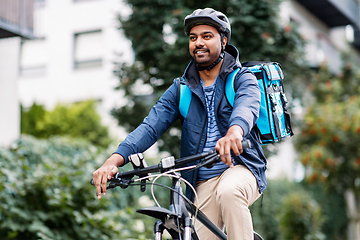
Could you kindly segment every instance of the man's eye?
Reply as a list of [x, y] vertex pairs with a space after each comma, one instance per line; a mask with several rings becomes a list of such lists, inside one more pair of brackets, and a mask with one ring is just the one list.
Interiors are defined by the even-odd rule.
[[204, 39], [210, 39], [211, 37], [211, 35], [206, 35], [205, 34]]

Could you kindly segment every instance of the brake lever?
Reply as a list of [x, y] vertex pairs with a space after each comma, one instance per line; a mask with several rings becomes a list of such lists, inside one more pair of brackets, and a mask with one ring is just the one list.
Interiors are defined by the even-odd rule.
[[[118, 186], [119, 186], [123, 189], [124, 189], [131, 185], [130, 184], [134, 182], [131, 178], [121, 178], [119, 173], [116, 173], [113, 178], [112, 178], [107, 182], [110, 182], [108, 186], [107, 185], [107, 189], [112, 189]], [[94, 186], [94, 183], [92, 178], [90, 181], [90, 184]], [[103, 193], [102, 189], [101, 188], [101, 193]]]
[[209, 169], [216, 165], [217, 163], [221, 161], [220, 156], [219, 154], [214, 155], [216, 156], [211, 156], [207, 158], [205, 158], [203, 162], [199, 164], [196, 168], [205, 167]]
[[128, 188], [126, 187], [131, 186], [129, 185], [135, 181], [131, 178], [121, 177], [122, 176], [118, 173], [116, 173], [113, 178], [110, 179], [110, 183], [108, 187], [106, 188], [112, 189], [110, 188], [114, 188], [118, 186], [119, 186], [123, 189]]

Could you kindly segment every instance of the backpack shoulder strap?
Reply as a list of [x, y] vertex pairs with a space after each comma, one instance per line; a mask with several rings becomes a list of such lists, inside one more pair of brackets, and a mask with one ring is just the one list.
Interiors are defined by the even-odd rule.
[[240, 68], [235, 69], [232, 73], [228, 74], [225, 85], [225, 94], [227, 99], [231, 106], [233, 106], [235, 98], [235, 85], [234, 87], [235, 78], [240, 69]]
[[[184, 79], [180, 77], [179, 83], [179, 87], [178, 102], [180, 114], [185, 118], [187, 117], [188, 112], [191, 100], [192, 94], [191, 90], [188, 87], [185, 83]], [[225, 85], [225, 95], [231, 106], [233, 106], [235, 98], [235, 88], [234, 86], [235, 78], [240, 69], [240, 68], [235, 69], [232, 73], [228, 74]]]
[[187, 117], [188, 112], [191, 100], [192, 94], [191, 90], [188, 87], [185, 83], [183, 78], [181, 78], [179, 82], [179, 110], [181, 115], [185, 118]]

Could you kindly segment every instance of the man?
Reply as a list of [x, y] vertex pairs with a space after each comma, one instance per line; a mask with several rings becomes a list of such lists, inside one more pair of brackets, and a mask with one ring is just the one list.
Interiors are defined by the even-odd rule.
[[[195, 203], [215, 224], [221, 228], [225, 225], [229, 239], [253, 239], [253, 231], [251, 215], [248, 208], [261, 194], [266, 187], [266, 161], [256, 132], [253, 128], [258, 117], [260, 102], [260, 91], [255, 77], [250, 70], [241, 67], [238, 57], [238, 52], [234, 46], [228, 44], [231, 34], [229, 19], [224, 14], [209, 8], [196, 10], [185, 18], [184, 25], [186, 33], [189, 37], [189, 50], [191, 57], [191, 61], [184, 73], [182, 84], [186, 84], [192, 92], [192, 96], [187, 116], [181, 116], [178, 105], [179, 79], [175, 79], [174, 82], [162, 96], [139, 127], [129, 134], [110, 158], [97, 170], [92, 174], [99, 198], [101, 197], [101, 188], [106, 195], [106, 182], [118, 171], [118, 167], [128, 162], [127, 158], [131, 154], [144, 151], [157, 141], [161, 134], [167, 130], [179, 117], [183, 123], [181, 153], [183, 157], [207, 151], [215, 148], [219, 153], [222, 161], [210, 169], [203, 168], [182, 175], [196, 188], [198, 199]], [[237, 68], [241, 68], [236, 77], [234, 86], [236, 93], [233, 107], [228, 103], [224, 91], [226, 76]], [[208, 240], [217, 238], [205, 227], [198, 221], [195, 226], [200, 239]], [[252, 149], [242, 149], [241, 142], [245, 139], [250, 140]], [[187, 197], [194, 201], [194, 195], [188, 187], [186, 193]]]

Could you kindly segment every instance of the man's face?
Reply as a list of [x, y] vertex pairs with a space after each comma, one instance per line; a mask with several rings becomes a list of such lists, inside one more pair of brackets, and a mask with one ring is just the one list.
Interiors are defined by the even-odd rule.
[[221, 46], [220, 35], [216, 28], [208, 25], [199, 25], [192, 28], [189, 35], [189, 50], [190, 54], [198, 65], [205, 67], [210, 66], [213, 62], [217, 60], [221, 52]]

